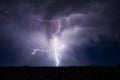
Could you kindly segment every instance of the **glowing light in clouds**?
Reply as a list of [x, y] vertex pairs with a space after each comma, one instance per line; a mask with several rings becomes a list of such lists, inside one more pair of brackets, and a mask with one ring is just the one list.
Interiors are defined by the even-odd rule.
[[56, 32], [52, 35], [53, 40], [52, 41], [52, 49], [48, 50], [38, 49], [34, 49], [32, 53], [33, 55], [36, 54], [37, 51], [50, 52], [52, 52], [54, 55], [56, 63], [56, 66], [59, 66], [60, 63], [59, 58], [59, 51], [65, 47], [63, 43], [59, 41], [58, 36], [56, 36], [60, 33], [61, 27], [61, 25], [60, 20], [50, 20], [52, 21], [43, 20], [39, 19], [39, 21], [44, 22], [57, 22], [58, 24], [58, 28]]

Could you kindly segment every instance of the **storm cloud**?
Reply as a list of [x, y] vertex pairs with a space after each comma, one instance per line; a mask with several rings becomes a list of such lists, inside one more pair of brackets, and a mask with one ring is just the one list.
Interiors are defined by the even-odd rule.
[[[31, 55], [31, 53], [34, 48], [42, 48], [46, 49], [50, 48], [50, 40], [52, 39], [52, 35], [56, 30], [56, 26], [58, 26], [59, 25], [54, 22], [42, 22], [39, 20], [54, 20], [59, 19], [61, 22], [61, 30], [59, 35], [61, 40], [67, 47], [61, 56], [61, 65], [63, 66], [70, 65], [77, 66], [93, 64], [93, 63], [98, 64], [102, 64], [103, 61], [104, 64], [113, 63], [119, 63], [118, 60], [120, 59], [114, 60], [115, 59], [111, 56], [116, 56], [120, 55], [119, 52], [119, 45], [120, 36], [119, 29], [120, 22], [119, 24], [120, 19], [119, 14], [120, 14], [119, 7], [118, 3], [115, 1], [109, 0], [111, 1], [103, 0], [105, 1], [93, 0], [40, 0], [17, 0], [19, 1], [13, 0], [9, 1], [5, 0], [1, 0], [0, 3], [0, 65], [22, 65], [27, 64], [29, 65], [48, 66], [54, 65], [54, 59], [52, 58], [50, 53], [42, 52], [36, 52], [41, 54]], [[116, 47], [116, 49], [112, 48], [113, 52], [110, 57], [109, 55], [109, 46]], [[95, 58], [99, 56], [100, 58], [98, 59]], [[111, 62], [109, 62], [105, 60], [109, 60]], [[99, 52], [100, 56], [96, 54], [98, 54]], [[102, 50], [97, 50], [100, 49]]]

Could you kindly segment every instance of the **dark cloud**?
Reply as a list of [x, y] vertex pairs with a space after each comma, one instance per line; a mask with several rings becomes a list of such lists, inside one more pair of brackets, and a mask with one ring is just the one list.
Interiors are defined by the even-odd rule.
[[[92, 63], [100, 64], [115, 63], [119, 63], [119, 46], [120, 34], [119, 30], [120, 22], [119, 24], [120, 18], [119, 16], [120, 12], [119, 2], [115, 0], [114, 1], [110, 0], [56, 0], [5, 0], [1, 0], [0, 3], [0, 57], [0, 65], [22, 65], [26, 64], [37, 65], [43, 66], [41, 65], [53, 65], [54, 61], [54, 60], [49, 58], [49, 56], [45, 53], [39, 52], [43, 54], [41, 54], [33, 57], [31, 54], [33, 48], [41, 47], [39, 46], [45, 44], [48, 46], [48, 44], [55, 29], [56, 24], [48, 22], [40, 22], [39, 18], [40, 19], [45, 20], [51, 20], [59, 18], [61, 21], [62, 27], [61, 34], [63, 41], [63, 42], [68, 43], [69, 47], [72, 50], [67, 49], [66, 53], [71, 53], [65, 55], [62, 61], [64, 66], [65, 65], [84, 65]], [[117, 56], [116, 60], [113, 56]], [[73, 64], [70, 63], [69, 61], [73, 62]], [[67, 18], [69, 18], [68, 22]], [[38, 42], [41, 41], [41, 43]]]

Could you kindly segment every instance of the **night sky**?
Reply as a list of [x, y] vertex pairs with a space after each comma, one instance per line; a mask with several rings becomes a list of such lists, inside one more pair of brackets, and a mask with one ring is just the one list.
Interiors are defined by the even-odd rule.
[[[0, 0], [0, 66], [22, 66], [26, 65], [33, 66], [55, 66], [55, 63], [53, 53], [49, 52], [44, 52], [40, 51], [38, 52], [34, 55], [31, 54], [33, 50], [33, 49], [40, 48], [46, 49], [50, 48], [50, 42], [52, 39], [52, 34], [56, 31], [58, 24], [49, 22], [48, 23], [47, 20], [51, 20], [57, 19], [61, 20], [61, 29], [59, 35], [57, 35], [61, 38], [59, 40], [63, 42], [66, 46], [66, 47], [60, 54], [60, 66], [87, 66], [92, 64], [99, 65], [109, 65], [120, 64], [120, 13], [120, 9], [119, 2], [116, 0], [62, 0]], [[46, 22], [42, 22], [38, 21], [41, 19], [41, 20], [45, 20], [47, 21]]]

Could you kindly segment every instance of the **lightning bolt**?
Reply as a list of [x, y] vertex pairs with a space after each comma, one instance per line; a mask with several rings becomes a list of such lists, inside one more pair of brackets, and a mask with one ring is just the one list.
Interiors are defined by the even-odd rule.
[[53, 49], [54, 53], [56, 62], [56, 66], [59, 66], [60, 62], [59, 61], [59, 51], [65, 47], [58, 39], [56, 36], [52, 39], [55, 39], [53, 40], [54, 44], [53, 42], [54, 51]]
[[50, 52], [52, 51], [54, 53], [56, 64], [56, 66], [59, 66], [60, 65], [59, 56], [59, 51], [65, 47], [63, 43], [59, 41], [59, 40], [57, 36], [60, 32], [61, 28], [61, 24], [60, 20], [50, 20], [52, 21], [37, 19], [41, 22], [57, 22], [58, 24], [58, 28], [56, 32], [52, 35], [53, 41], [53, 45], [52, 49], [48, 50], [38, 49], [34, 49], [32, 53], [33, 55], [36, 54], [37, 51]]

